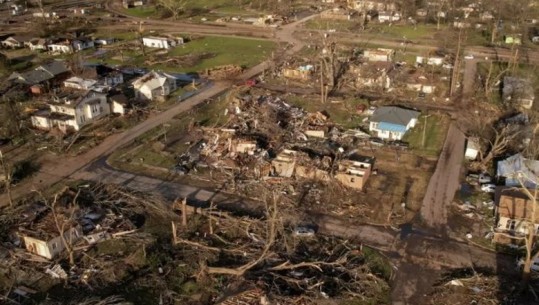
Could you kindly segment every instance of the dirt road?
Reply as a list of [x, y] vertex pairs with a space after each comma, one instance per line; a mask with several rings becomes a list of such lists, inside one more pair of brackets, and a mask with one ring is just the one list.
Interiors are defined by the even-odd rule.
[[464, 152], [465, 136], [454, 124], [451, 124], [441, 153], [439, 157], [436, 169], [430, 180], [425, 194], [420, 212], [420, 222], [428, 228], [437, 233], [446, 236], [447, 211], [459, 186], [459, 178]]

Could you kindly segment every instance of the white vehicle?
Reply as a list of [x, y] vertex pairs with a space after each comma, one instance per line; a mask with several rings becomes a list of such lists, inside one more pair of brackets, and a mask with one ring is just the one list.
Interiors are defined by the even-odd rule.
[[491, 176], [487, 174], [480, 174], [478, 177], [478, 182], [481, 184], [490, 183], [492, 180]]
[[481, 186], [481, 190], [484, 192], [490, 193], [494, 193], [495, 191], [496, 186], [493, 184], [484, 184], [482, 185]]
[[463, 57], [466, 58], [464, 59], [470, 60], [474, 59], [474, 56], [472, 55], [467, 55]]

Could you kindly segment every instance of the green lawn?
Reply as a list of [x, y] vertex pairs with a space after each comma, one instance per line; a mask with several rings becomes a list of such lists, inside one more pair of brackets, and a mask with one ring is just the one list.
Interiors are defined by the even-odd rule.
[[309, 20], [304, 24], [305, 28], [315, 30], [328, 30], [333, 29], [343, 32], [350, 31], [354, 29], [359, 27], [360, 20], [343, 20], [323, 19], [318, 17]]
[[253, 66], [262, 61], [271, 54], [275, 48], [275, 44], [271, 41], [250, 39], [210, 36], [196, 39], [176, 48], [169, 52], [169, 56], [180, 56], [192, 54], [198, 54], [211, 53], [215, 56], [203, 60], [191, 67], [186, 68], [182, 67], [166, 67], [168, 66], [157, 67], [165, 70], [178, 70], [184, 72], [197, 72], [210, 68], [223, 65], [231, 64], [249, 67]]
[[432, 25], [420, 24], [415, 26], [411, 25], [394, 25], [390, 26], [385, 24], [373, 24], [368, 26], [368, 33], [381, 35], [393, 38], [404, 39], [404, 37], [409, 40], [424, 39], [428, 39], [433, 38], [437, 31], [436, 25]]
[[[428, 156], [437, 156], [442, 148], [449, 125], [449, 118], [445, 116], [436, 114], [432, 114], [425, 118], [424, 114], [420, 116], [415, 127], [407, 132], [402, 140], [410, 143], [410, 148], [420, 154]], [[425, 144], [423, 147], [423, 134], [425, 140]], [[426, 131], [424, 128], [426, 120], [427, 126]]]

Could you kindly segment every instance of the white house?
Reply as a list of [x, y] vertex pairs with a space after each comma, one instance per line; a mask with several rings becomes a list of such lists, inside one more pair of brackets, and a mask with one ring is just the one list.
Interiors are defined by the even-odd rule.
[[74, 52], [73, 51], [73, 46], [67, 41], [58, 41], [60, 42], [51, 43], [47, 45], [47, 48], [50, 52], [55, 53], [65, 54]]
[[164, 74], [158, 72], [152, 71], [136, 79], [133, 83], [135, 94], [135, 98], [139, 100], [150, 100], [163, 99], [171, 93], [177, 88], [175, 79], [171, 78]]
[[71, 88], [81, 90], [88, 90], [94, 86], [97, 82], [96, 80], [88, 79], [83, 79], [79, 77], [74, 76], [64, 81], [64, 87], [69, 88]]
[[416, 64], [425, 64], [429, 65], [440, 66], [442, 65], [444, 61], [444, 57], [432, 56], [428, 57], [420, 56], [416, 56]]
[[369, 49], [364, 51], [363, 56], [363, 57], [369, 61], [377, 61], [388, 62], [393, 60], [393, 55], [394, 57], [395, 51], [392, 49], [379, 48], [377, 49]]
[[175, 38], [161, 37], [152, 36], [148, 37], [144, 37], [143, 40], [143, 44], [148, 47], [166, 49], [168, 49], [184, 43], [184, 42], [183, 38]]
[[[48, 213], [30, 226], [30, 228], [22, 227], [19, 228], [18, 234], [21, 238], [27, 251], [34, 254], [41, 256], [48, 259], [54, 259], [66, 248], [61, 236], [56, 226], [52, 213]], [[57, 216], [59, 220], [67, 225], [65, 230], [62, 233], [67, 243], [73, 245], [83, 234], [81, 227], [76, 223], [65, 215], [58, 213]], [[39, 227], [39, 230], [32, 230], [34, 226]]]
[[54, 101], [48, 104], [50, 110], [42, 110], [35, 113], [31, 116], [32, 125], [36, 128], [49, 130], [56, 127], [65, 132], [68, 130], [78, 130], [84, 126], [98, 119], [111, 113], [110, 107], [108, 103], [106, 94], [92, 91], [82, 95], [75, 93], [65, 93], [56, 97]]
[[394, 140], [401, 140], [405, 133], [416, 125], [420, 113], [417, 111], [407, 109], [395, 106], [384, 106], [376, 109], [370, 119], [369, 130], [376, 136], [383, 139]]

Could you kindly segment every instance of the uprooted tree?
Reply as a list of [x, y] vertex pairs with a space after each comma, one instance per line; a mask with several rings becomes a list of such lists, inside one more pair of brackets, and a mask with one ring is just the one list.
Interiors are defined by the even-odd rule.
[[[283, 297], [287, 292], [315, 297], [326, 294], [331, 296], [342, 295], [362, 298], [366, 296], [372, 297], [377, 288], [371, 285], [379, 285], [382, 281], [375, 282], [376, 276], [370, 275], [360, 246], [347, 241], [332, 238], [318, 237], [310, 240], [304, 240], [292, 237], [285, 228], [285, 221], [279, 212], [277, 203], [278, 199], [274, 196], [266, 208], [265, 219], [236, 218], [218, 213], [207, 213], [208, 220], [214, 219], [211, 234], [194, 234], [187, 232], [180, 232], [174, 243], [187, 249], [196, 249], [200, 258], [195, 276], [199, 282], [216, 275], [229, 276], [245, 280], [254, 280], [258, 283], [264, 283], [268, 291], [279, 291]], [[233, 230], [240, 234], [237, 239], [229, 240]]]

